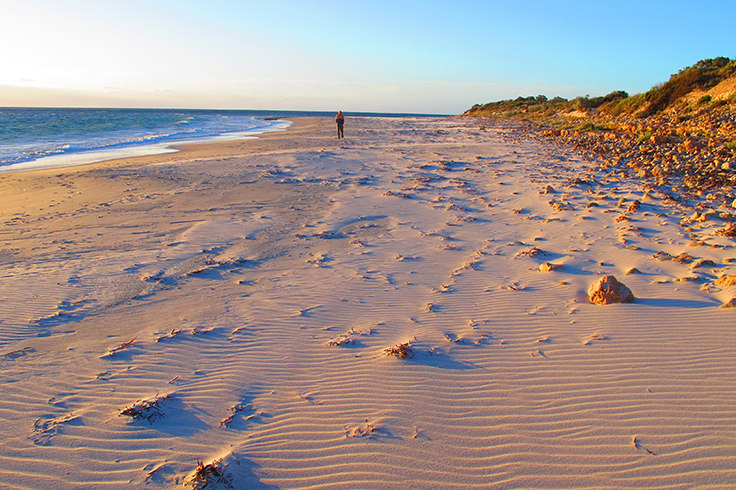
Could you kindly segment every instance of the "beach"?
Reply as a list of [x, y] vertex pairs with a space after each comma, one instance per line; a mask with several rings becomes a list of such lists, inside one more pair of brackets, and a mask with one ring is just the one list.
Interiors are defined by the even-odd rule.
[[[736, 322], [736, 308], [725, 307], [736, 295], [735, 240], [719, 233], [736, 210], [704, 215], [647, 182], [585, 159], [571, 149], [532, 138], [512, 126], [473, 118], [347, 117], [344, 140], [337, 140], [331, 118], [294, 118], [290, 129], [249, 139], [181, 146], [181, 151], [72, 167], [0, 174], [1, 249], [0, 382], [0, 487], [31, 489], [174, 487], [266, 489], [346, 488], [662, 488], [732, 488], [736, 477], [736, 340], [730, 335]], [[591, 304], [589, 288], [596, 280], [611, 274], [633, 291], [633, 303]]]

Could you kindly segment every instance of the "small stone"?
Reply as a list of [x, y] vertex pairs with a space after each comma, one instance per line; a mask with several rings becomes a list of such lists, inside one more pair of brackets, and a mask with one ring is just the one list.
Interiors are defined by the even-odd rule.
[[602, 277], [592, 284], [588, 291], [590, 302], [602, 305], [614, 303], [629, 303], [634, 302], [635, 298], [632, 292], [627, 286], [619, 282], [613, 275], [608, 275]]
[[562, 264], [555, 264], [547, 262], [543, 263], [539, 266], [539, 271], [542, 272], [547, 272], [551, 271], [564, 270], [564, 265]]
[[653, 258], [660, 261], [670, 260], [674, 257], [673, 256], [663, 251], [660, 251], [653, 255]]
[[712, 220], [718, 218], [719, 216], [718, 212], [714, 210], [708, 210], [701, 214], [699, 218], [698, 217], [698, 221], [704, 222]]
[[626, 249], [631, 250], [638, 250], [641, 248], [635, 245], [628, 245], [627, 244]]
[[547, 194], [552, 194], [557, 192], [552, 186], [548, 185], [541, 191], [540, 190], [540, 194], [546, 195]]
[[676, 279], [675, 283], [676, 282], [698, 282], [702, 279], [700, 277], [695, 275], [696, 276], [687, 276]]
[[672, 262], [677, 262], [681, 264], [687, 264], [691, 263], [694, 259], [695, 258], [691, 255], [684, 253], [682, 253], [677, 256], [672, 258]]
[[700, 259], [698, 260], [697, 260], [691, 264], [691, 268], [708, 267], [716, 267], [717, 265], [713, 260], [707, 259]]
[[729, 301], [721, 305], [720, 308], [736, 308], [736, 298], [731, 298]]
[[638, 269], [634, 267], [632, 267], [624, 274], [626, 275], [637, 274], [641, 274], [641, 271]]
[[725, 228], [715, 230], [715, 234], [719, 236], [729, 237], [732, 238], [736, 238], [736, 226], [733, 222], [728, 222]]

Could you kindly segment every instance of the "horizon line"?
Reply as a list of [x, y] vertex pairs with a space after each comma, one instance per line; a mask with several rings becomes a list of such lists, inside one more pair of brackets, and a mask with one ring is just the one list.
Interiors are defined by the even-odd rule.
[[[244, 109], [222, 108], [204, 108], [170, 107], [131, 107], [109, 106], [67, 106], [63, 105], [55, 106], [10, 106], [0, 105], [0, 109], [70, 109], [93, 110], [159, 110], [182, 111], [227, 111], [231, 112], [242, 111], [265, 112], [303, 112], [331, 114], [337, 110], [284, 109]], [[366, 115], [388, 114], [397, 115], [434, 116], [453, 116], [459, 114], [443, 113], [405, 112], [377, 111], [357, 111], [343, 110], [342, 113]]]

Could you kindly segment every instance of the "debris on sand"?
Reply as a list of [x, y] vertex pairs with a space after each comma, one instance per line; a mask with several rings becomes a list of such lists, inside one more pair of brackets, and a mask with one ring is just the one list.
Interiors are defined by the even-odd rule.
[[198, 465], [192, 476], [185, 481], [184, 485], [189, 486], [196, 490], [214, 487], [216, 485], [222, 485], [226, 488], [233, 488], [232, 483], [232, 475], [226, 471], [228, 464], [222, 462], [222, 458], [218, 460], [214, 460], [206, 465], [203, 461], [197, 460]]
[[395, 346], [388, 348], [384, 351], [387, 356], [391, 356], [399, 358], [412, 358], [415, 354], [415, 353], [411, 346], [412, 341], [408, 341], [408, 342], [396, 344]]
[[164, 416], [164, 412], [161, 408], [161, 404], [166, 400], [172, 396], [170, 395], [159, 396], [158, 393], [155, 397], [139, 400], [130, 406], [121, 411], [120, 416], [131, 416], [134, 420], [141, 419], [145, 419], [150, 423]]

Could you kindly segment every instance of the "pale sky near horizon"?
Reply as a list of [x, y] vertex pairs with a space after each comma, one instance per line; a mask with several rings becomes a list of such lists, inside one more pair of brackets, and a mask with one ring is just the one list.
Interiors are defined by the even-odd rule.
[[0, 106], [152, 107], [367, 111], [382, 112], [460, 113], [477, 103], [540, 94], [570, 98], [580, 95], [600, 96], [618, 89], [638, 94], [669, 78], [671, 74], [702, 59], [720, 56], [736, 58], [732, 21], [736, 8], [734, 0], [695, 3], [675, 0], [599, 2], [531, 0], [499, 1], [380, 0], [343, 2], [315, 0], [208, 0], [0, 0], [1, 19]]

